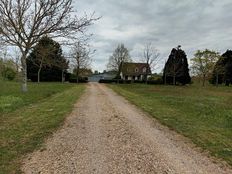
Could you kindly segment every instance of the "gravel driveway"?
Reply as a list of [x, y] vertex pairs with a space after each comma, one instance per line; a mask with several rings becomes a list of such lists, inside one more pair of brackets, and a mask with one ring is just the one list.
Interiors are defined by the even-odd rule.
[[27, 156], [23, 162], [22, 170], [26, 173], [39, 173], [70, 174], [74, 173], [83, 174], [125, 174], [129, 173], [134, 174], [149, 174], [147, 173], [170, 174], [231, 174], [232, 170], [227, 167], [221, 161], [219, 164], [205, 154], [200, 153], [200, 149], [196, 148], [189, 140], [161, 125], [159, 123], [115, 93], [104, 85], [96, 83], [89, 83], [85, 93], [77, 103], [72, 113], [66, 120], [62, 128], [55, 132], [52, 136], [48, 138], [42, 149]]

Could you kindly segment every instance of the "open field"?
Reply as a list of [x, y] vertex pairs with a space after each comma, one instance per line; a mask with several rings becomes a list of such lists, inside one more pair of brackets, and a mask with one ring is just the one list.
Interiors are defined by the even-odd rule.
[[159, 86], [136, 84], [130, 84], [128, 85], [108, 85], [115, 91], [123, 96], [131, 102], [149, 113], [163, 124], [190, 138], [197, 145], [208, 151], [214, 156], [224, 159], [232, 166], [232, 88], [222, 86], [218, 87], [208, 86], [204, 88], [196, 85], [190, 86]]
[[1, 134], [0, 147], [0, 152], [1, 156], [0, 161], [0, 173], [11, 173], [15, 172], [19, 169], [21, 157], [27, 153], [32, 151], [37, 148], [40, 147], [44, 139], [58, 127], [62, 124], [65, 117], [72, 109], [73, 105], [82, 93], [84, 89], [84, 85], [63, 84], [57, 83], [45, 83], [37, 84], [29, 83], [29, 92], [25, 94], [21, 93], [18, 83], [10, 82], [0, 82], [0, 130]]

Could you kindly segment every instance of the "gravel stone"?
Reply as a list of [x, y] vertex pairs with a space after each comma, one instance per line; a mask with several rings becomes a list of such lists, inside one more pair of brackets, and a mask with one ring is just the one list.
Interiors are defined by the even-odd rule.
[[232, 174], [231, 168], [223, 162], [214, 159], [197, 148], [186, 138], [182, 136], [162, 125], [145, 113], [108, 88], [103, 84], [93, 83], [89, 83], [86, 92], [76, 104], [73, 111], [66, 120], [64, 125], [49, 138], [47, 140], [42, 150], [35, 151], [34, 153], [28, 155], [23, 161], [22, 172], [30, 174], [52, 174], [125, 174]]

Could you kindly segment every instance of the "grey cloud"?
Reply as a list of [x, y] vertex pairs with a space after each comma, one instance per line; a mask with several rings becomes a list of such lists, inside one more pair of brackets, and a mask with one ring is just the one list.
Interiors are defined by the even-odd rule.
[[215, 49], [223, 53], [227, 49], [231, 49], [232, 37], [231, 39], [232, 31], [232, 15], [231, 11], [232, 7], [232, 0], [226, 0], [221, 1], [217, 0], [148, 0], [144, 1], [140, 0], [123, 0], [119, 1], [111, 0], [79, 0], [75, 8], [81, 12], [88, 11], [86, 12], [96, 11], [96, 14], [102, 16], [102, 19], [95, 24], [89, 31], [95, 34], [92, 40], [92, 44], [95, 49], [97, 49], [97, 53], [94, 57], [93, 68], [101, 70], [105, 69], [109, 57], [116, 47], [118, 43], [124, 43], [131, 51], [131, 56], [137, 60], [140, 55], [141, 50], [144, 44], [151, 41], [160, 51], [163, 59], [169, 55], [171, 49], [181, 43], [189, 58], [191, 58], [197, 49], [206, 49], [204, 48]]

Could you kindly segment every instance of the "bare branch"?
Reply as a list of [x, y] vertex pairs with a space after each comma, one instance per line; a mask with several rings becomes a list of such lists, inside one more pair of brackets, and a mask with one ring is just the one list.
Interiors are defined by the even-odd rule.
[[147, 63], [150, 67], [153, 72], [157, 67], [158, 63], [160, 60], [160, 54], [156, 48], [151, 44], [153, 43], [147, 43], [144, 47], [143, 53], [143, 57], [141, 59], [142, 62]]
[[26, 90], [27, 69], [26, 64], [26, 59], [28, 54], [33, 46], [44, 36], [48, 36], [52, 38], [56, 38], [58, 37], [68, 39], [72, 39], [76, 38], [77, 33], [85, 33], [87, 27], [93, 24], [93, 22], [99, 19], [99, 17], [95, 17], [94, 13], [89, 16], [85, 15], [81, 17], [75, 16], [72, 4], [72, 0], [0, 0], [0, 40], [4, 43], [12, 46], [16, 46], [20, 49], [22, 56], [21, 60], [22, 64], [23, 82]]

